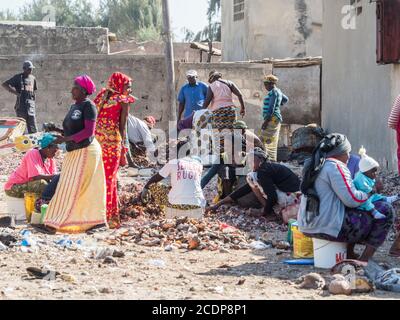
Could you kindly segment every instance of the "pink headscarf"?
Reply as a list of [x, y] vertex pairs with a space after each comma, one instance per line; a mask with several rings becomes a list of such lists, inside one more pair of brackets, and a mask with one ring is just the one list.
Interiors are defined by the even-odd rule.
[[81, 87], [86, 90], [87, 94], [89, 95], [93, 94], [96, 90], [96, 87], [94, 83], [91, 78], [87, 75], [83, 75], [76, 77], [74, 80], [75, 83]]

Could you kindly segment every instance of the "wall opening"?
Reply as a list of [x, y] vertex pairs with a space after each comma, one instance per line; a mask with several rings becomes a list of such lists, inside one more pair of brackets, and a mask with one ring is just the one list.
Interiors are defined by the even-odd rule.
[[245, 14], [245, 0], [232, 0], [234, 1], [233, 20], [236, 21], [244, 20]]

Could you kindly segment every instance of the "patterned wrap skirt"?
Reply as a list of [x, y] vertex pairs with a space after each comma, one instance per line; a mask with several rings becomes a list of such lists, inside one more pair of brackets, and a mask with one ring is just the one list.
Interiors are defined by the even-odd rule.
[[380, 247], [384, 242], [393, 225], [394, 215], [394, 209], [390, 204], [384, 201], [379, 201], [374, 203], [376, 209], [387, 217], [384, 219], [376, 220], [369, 212], [353, 209], [346, 209], [345, 216], [341, 230], [336, 238], [329, 235], [321, 234], [307, 234], [307, 236], [313, 237], [335, 242], [339, 242], [351, 244], [364, 244], [376, 248]]
[[82, 233], [95, 226], [107, 223], [106, 214], [106, 188], [105, 173], [102, 158], [102, 150], [99, 144], [95, 138], [91, 145], [85, 148], [72, 151], [67, 153], [62, 168], [59, 182], [55, 193], [49, 204], [44, 221], [45, 225], [55, 228], [58, 232], [73, 233]]
[[230, 106], [228, 107], [223, 107], [213, 111], [212, 116], [212, 127], [215, 133], [215, 136], [218, 137], [219, 135], [219, 146], [216, 146], [216, 151], [220, 150], [219, 153], [224, 153], [224, 142], [225, 138], [223, 133], [227, 130], [233, 130], [233, 126], [237, 119], [236, 110], [236, 106]]
[[261, 139], [265, 146], [265, 149], [271, 161], [277, 161], [277, 155], [279, 138], [281, 126], [281, 122], [279, 120], [276, 116], [273, 116], [269, 122], [266, 129], [261, 131], [260, 135]]

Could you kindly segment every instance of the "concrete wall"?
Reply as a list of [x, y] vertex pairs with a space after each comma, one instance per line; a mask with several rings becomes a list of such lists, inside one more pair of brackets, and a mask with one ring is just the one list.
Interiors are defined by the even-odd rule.
[[[53, 121], [61, 123], [71, 103], [70, 91], [74, 77], [85, 72], [91, 76], [99, 90], [106, 85], [106, 81], [112, 72], [120, 71], [134, 77], [133, 90], [134, 95], [140, 100], [132, 106], [131, 112], [141, 118], [148, 115], [153, 115], [158, 119], [162, 119], [161, 126], [166, 128], [168, 124], [168, 114], [165, 110], [165, 102], [166, 94], [164, 57], [158, 56], [119, 56], [97, 55], [42, 55], [32, 59], [36, 66], [35, 73], [38, 82], [37, 105], [38, 122]], [[27, 58], [24, 56], [0, 56], [0, 83], [9, 78], [21, 69], [21, 63]], [[15, 96], [0, 88], [0, 114], [4, 116], [10, 116], [14, 115]]]
[[[180, 64], [177, 76], [178, 85], [177, 90], [186, 82], [185, 75], [186, 70], [191, 69], [197, 69], [201, 80], [207, 81], [209, 72], [215, 69], [223, 73], [224, 78], [233, 81], [241, 90], [244, 96], [247, 109], [247, 114], [244, 120], [246, 121], [250, 128], [259, 130], [262, 124], [262, 110], [263, 100], [266, 94], [262, 80], [264, 75], [272, 72], [272, 66], [268, 64], [238, 63], [198, 64]], [[282, 114], [284, 119], [284, 123], [291, 124], [300, 124], [304, 125], [312, 123], [316, 123], [320, 124], [320, 66], [313, 66], [302, 68], [274, 68], [273, 72], [280, 78], [280, 82], [279, 87], [287, 94], [290, 99], [290, 103], [286, 106], [282, 108]], [[239, 106], [238, 100], [235, 105]]]
[[381, 165], [392, 169], [396, 168], [396, 147], [394, 133], [387, 128], [387, 120], [395, 95], [400, 93], [400, 66], [387, 65], [383, 66], [376, 64], [376, 4], [366, 0], [362, 0], [363, 13], [357, 17], [356, 30], [346, 30], [341, 27], [342, 16], [341, 11], [343, 6], [348, 4], [347, 0], [324, 0], [323, 53], [322, 108], [322, 122], [324, 127], [331, 132], [342, 132], [348, 136], [353, 146], [353, 151], [357, 152], [362, 144], [367, 148], [368, 154], [380, 161]]
[[108, 37], [108, 29], [104, 28], [87, 28], [47, 27], [31, 25], [18, 25], [0, 24], [0, 55], [13, 55], [56, 54], [97, 54], [109, 52]]
[[[143, 43], [137, 43], [133, 41], [116, 41], [114, 42], [110, 42], [110, 53], [117, 53], [125, 55], [164, 55], [164, 44], [161, 42], [157, 42], [151, 41]], [[190, 48], [190, 43], [173, 43], [174, 52], [174, 56], [175, 60], [182, 62], [191, 63], [195, 63], [200, 62], [200, 54], [199, 50], [193, 49]], [[212, 44], [215, 49], [221, 49], [222, 45], [220, 41]], [[221, 62], [221, 57], [219, 56], [212, 56], [212, 62]], [[207, 54], [203, 52], [203, 62], [207, 62]]]
[[[186, 83], [185, 72], [190, 69], [195, 69], [198, 71], [200, 80], [207, 82], [209, 73], [213, 70], [217, 70], [222, 72], [224, 78], [233, 81], [241, 90], [243, 94], [247, 110], [247, 114], [244, 119], [250, 128], [255, 129], [261, 128], [262, 122], [262, 101], [265, 94], [265, 90], [263, 86], [262, 80], [265, 75], [272, 72], [272, 65], [268, 64], [236, 63], [203, 64], [204, 63], [188, 64], [180, 64], [177, 76], [178, 90], [182, 85]], [[235, 100], [235, 105], [240, 106], [239, 102]]]
[[312, 123], [321, 124], [321, 67], [317, 65], [313, 66], [300, 68], [274, 68], [273, 73], [279, 77], [279, 88], [289, 97], [290, 101], [288, 104], [282, 107], [282, 114], [284, 118], [284, 123], [293, 124], [299, 124], [306, 125]]
[[222, 0], [222, 30], [223, 52], [223, 61], [242, 61], [256, 59], [262, 59], [268, 57], [279, 58], [313, 56], [317, 56], [321, 55], [322, 49], [322, 36], [321, 32], [322, 16], [322, 0], [245, 0], [245, 19], [240, 21], [233, 21], [233, 1], [229, 0]]
[[[164, 56], [89, 55], [37, 55], [32, 59], [37, 68], [34, 73], [38, 82], [37, 105], [38, 124], [49, 121], [61, 122], [71, 103], [70, 90], [74, 77], [83, 73], [90, 75], [96, 83], [98, 90], [105, 85], [108, 78], [112, 72], [121, 71], [133, 77], [133, 92], [140, 100], [133, 105], [131, 112], [141, 118], [149, 115], [153, 115], [162, 122], [158, 126], [166, 130], [170, 114], [166, 97]], [[262, 122], [262, 104], [265, 92], [262, 81], [264, 75], [272, 72], [272, 66], [268, 64], [238, 63], [182, 63], [176, 62], [177, 92], [186, 81], [185, 74], [188, 69], [197, 69], [201, 80], [207, 81], [209, 72], [215, 69], [220, 70], [226, 79], [234, 81], [244, 94], [247, 110], [246, 121], [251, 128], [260, 129]], [[274, 71], [281, 79], [281, 87], [292, 101], [283, 110], [283, 116], [286, 123], [307, 124], [311, 122], [318, 122], [319, 98], [319, 67], [278, 69]], [[0, 56], [0, 82], [4, 81], [20, 71], [21, 63], [28, 57], [24, 56]], [[10, 116], [14, 115], [15, 96], [0, 88], [0, 114], [4, 116]]]

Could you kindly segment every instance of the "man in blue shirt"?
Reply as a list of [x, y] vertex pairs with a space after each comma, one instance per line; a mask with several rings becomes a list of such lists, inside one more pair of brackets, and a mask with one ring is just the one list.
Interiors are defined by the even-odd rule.
[[199, 110], [203, 108], [203, 105], [207, 95], [208, 86], [205, 82], [198, 81], [198, 74], [196, 70], [191, 70], [186, 73], [188, 83], [182, 87], [178, 95], [179, 107], [178, 121], [182, 119], [182, 114], [184, 118], [190, 117], [194, 112]]

